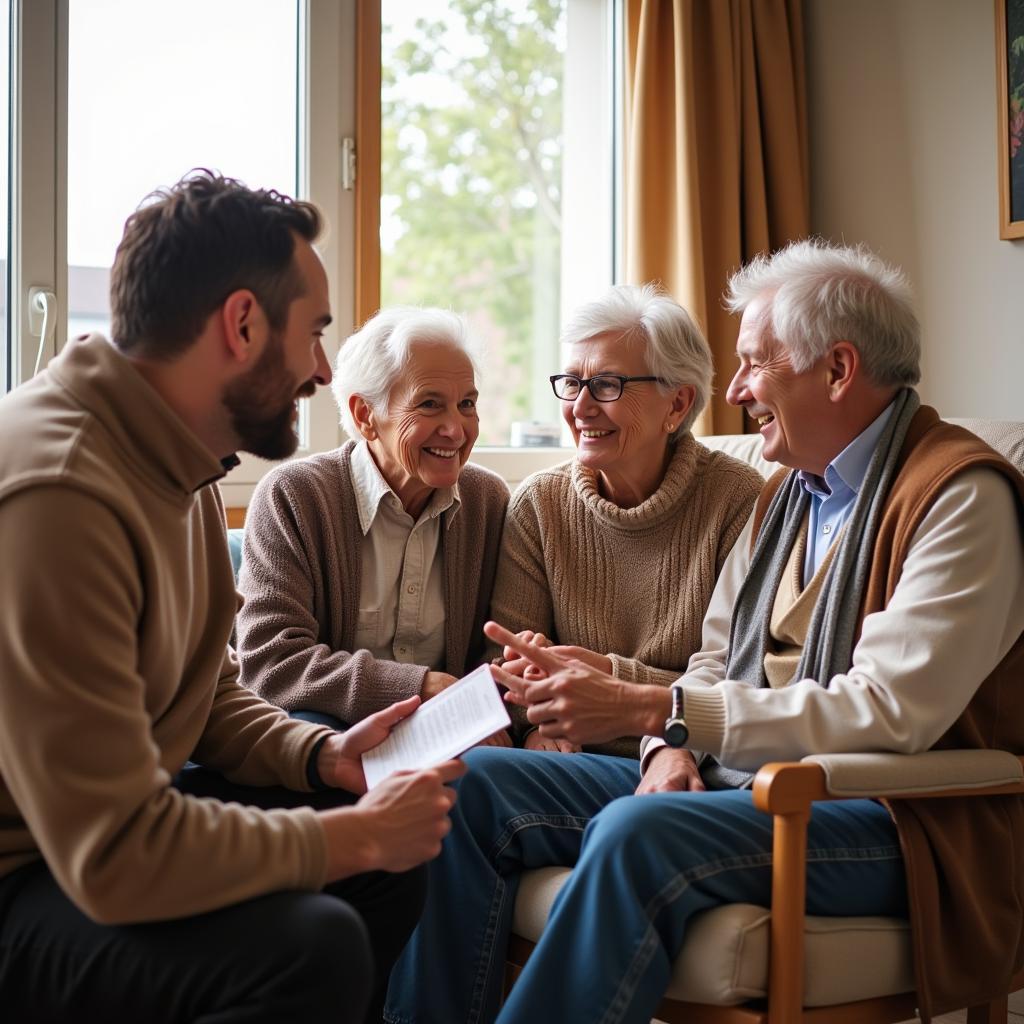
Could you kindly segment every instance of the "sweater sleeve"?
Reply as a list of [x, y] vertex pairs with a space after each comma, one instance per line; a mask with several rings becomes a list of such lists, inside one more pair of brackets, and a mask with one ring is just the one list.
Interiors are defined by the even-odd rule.
[[[326, 630], [314, 614], [318, 589], [322, 598], [328, 588], [332, 554], [340, 559], [342, 568], [361, 557], [358, 549], [335, 553], [323, 550], [325, 537], [333, 535], [304, 514], [311, 510], [311, 503], [292, 493], [280, 474], [274, 474], [259, 485], [247, 512], [243, 562], [238, 585], [245, 601], [238, 615], [238, 647], [242, 683], [273, 704], [288, 710], [312, 710], [329, 714], [351, 724], [398, 701], [420, 693], [428, 668], [375, 658], [369, 651], [335, 649], [322, 638]], [[354, 634], [354, 625], [344, 631]], [[352, 585], [343, 579], [341, 586]]]
[[32, 838], [61, 888], [84, 913], [102, 923], [128, 923], [193, 915], [279, 889], [318, 889], [325, 879], [326, 845], [321, 825], [312, 810], [266, 811], [187, 796], [172, 788], [154, 736], [154, 709], [159, 708], [165, 730], [175, 718], [203, 714], [201, 694], [151, 692], [140, 674], [137, 627], [146, 607], [133, 546], [119, 519], [100, 500], [67, 488], [39, 487], [11, 496], [0, 507], [0, 605], [5, 609], [0, 630], [0, 775]]
[[232, 650], [227, 648], [208, 721], [191, 760], [219, 772], [232, 782], [249, 786], [279, 785], [298, 791], [309, 791], [308, 766], [313, 749], [320, 737], [331, 734], [331, 729], [292, 719], [281, 709], [270, 704], [239, 683], [237, 660]]

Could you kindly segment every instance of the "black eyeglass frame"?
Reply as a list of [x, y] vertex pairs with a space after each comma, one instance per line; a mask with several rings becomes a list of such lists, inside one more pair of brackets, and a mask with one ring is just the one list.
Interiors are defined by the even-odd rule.
[[[555, 396], [562, 401], [571, 402], [576, 401], [583, 387], [587, 388], [595, 401], [605, 403], [617, 401], [621, 398], [626, 384], [632, 382], [657, 382], [667, 386], [668, 382], [656, 376], [628, 376], [616, 374], [598, 374], [586, 379], [574, 374], [555, 374], [548, 378]], [[615, 380], [619, 382], [619, 393], [613, 398], [600, 398], [595, 392], [593, 385], [594, 380]], [[578, 382], [580, 390], [575, 397], [568, 398], [558, 394], [557, 383], [566, 379], [574, 380]]]

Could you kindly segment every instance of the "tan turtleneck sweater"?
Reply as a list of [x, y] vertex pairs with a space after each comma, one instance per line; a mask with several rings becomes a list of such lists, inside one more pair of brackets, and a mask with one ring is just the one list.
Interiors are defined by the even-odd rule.
[[[764, 480], [753, 468], [720, 452], [711, 452], [688, 435], [678, 443], [658, 490], [639, 506], [624, 509], [599, 496], [597, 475], [574, 460], [527, 478], [512, 497], [506, 521], [492, 605], [492, 617], [515, 632], [526, 629], [542, 632], [556, 643], [580, 646], [610, 656], [615, 677], [632, 682], [668, 685], [683, 673], [690, 655], [700, 648], [702, 620], [720, 570], [746, 520]], [[630, 737], [587, 749], [638, 757], [639, 739]]]
[[313, 746], [326, 729], [291, 720], [238, 684], [236, 661], [226, 645], [237, 606], [219, 491], [212, 483], [224, 469], [123, 356], [99, 335], [71, 344], [44, 372], [0, 401], [0, 810], [0, 876], [41, 857], [69, 898], [92, 918], [105, 923], [129, 923], [194, 915], [278, 889], [317, 889], [325, 882], [326, 846], [322, 828], [312, 809], [265, 811], [182, 794], [169, 783], [189, 757], [221, 772], [236, 783], [308, 789], [305, 770]]

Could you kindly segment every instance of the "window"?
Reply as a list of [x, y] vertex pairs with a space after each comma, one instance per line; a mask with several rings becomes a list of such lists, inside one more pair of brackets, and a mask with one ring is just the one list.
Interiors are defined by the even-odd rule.
[[[294, 196], [298, 188], [298, 118], [299, 5], [293, 0], [152, 0], [129, 5], [120, 0], [69, 0], [67, 209], [68, 337], [94, 330], [109, 332], [109, 271], [126, 219], [142, 198], [160, 184], [171, 184], [196, 165], [219, 170], [256, 187], [272, 187]], [[117, 60], [97, 60], [103, 52], [117, 53]]]
[[598, 0], [426, 0], [413, 6], [401, 0], [384, 0], [381, 7], [381, 61], [380, 306], [405, 303], [451, 307], [466, 314], [474, 334], [486, 343], [486, 363], [481, 386], [481, 446], [558, 447], [562, 440], [561, 413], [546, 378], [561, 366], [557, 337], [565, 314], [613, 281], [614, 155], [611, 4]]
[[[146, 0], [11, 0], [0, 23], [0, 52], [10, 56], [10, 125], [4, 130], [5, 103], [0, 110], [0, 146], [9, 140], [9, 223], [4, 231], [9, 302], [0, 304], [9, 328], [0, 337], [0, 388], [15, 386], [61, 349], [69, 334], [108, 327], [108, 272], [124, 220], [144, 194], [195, 166], [210, 166], [256, 185], [270, 185], [314, 200], [330, 225], [322, 247], [337, 325], [327, 334], [327, 351], [379, 306], [381, 255], [387, 301], [419, 301], [465, 309], [494, 356], [485, 380], [484, 443], [552, 439], [537, 424], [557, 424], [557, 407], [545, 379], [558, 366], [557, 333], [564, 314], [614, 278], [612, 39], [620, 0], [427, 0], [417, 4], [387, 0], [382, 33], [380, 0]], [[322, 390], [304, 411], [303, 449], [332, 448], [342, 435], [332, 397]], [[231, 474], [223, 487], [227, 505], [243, 506], [267, 464], [251, 458]], [[408, 126], [384, 122], [386, 188], [380, 201], [379, 100]], [[357, 87], [379, 63], [382, 37], [388, 56], [383, 93], [379, 79], [357, 106]], [[361, 165], [355, 191], [343, 173], [344, 139], [355, 139]], [[524, 447], [496, 469], [514, 482], [534, 467]], [[46, 333], [29, 300], [37, 291], [46, 297]], [[427, 226], [439, 235], [433, 248], [422, 239]], [[519, 86], [530, 105], [515, 106]], [[514, 118], [533, 118], [520, 132]]]
[[[330, 282], [336, 323], [352, 323], [352, 254], [352, 200], [340, 191], [340, 156], [336, 142], [354, 115], [354, 12], [333, 0], [153, 0], [138, 4], [115, 0], [18, 0], [12, 3], [15, 67], [12, 196], [12, 296], [12, 357], [6, 361], [8, 387], [31, 377], [37, 352], [46, 360], [60, 350], [69, 335], [109, 328], [109, 270], [125, 219], [151, 189], [172, 183], [194, 166], [208, 166], [247, 182], [314, 199], [331, 227], [321, 247]], [[330, 394], [323, 392], [303, 406], [300, 452], [333, 447], [340, 437], [337, 416]], [[268, 463], [246, 458], [223, 487], [227, 505], [243, 505]], [[27, 312], [33, 286], [53, 295], [56, 329], [42, 347]], [[325, 339], [328, 350], [337, 344], [334, 330]]]

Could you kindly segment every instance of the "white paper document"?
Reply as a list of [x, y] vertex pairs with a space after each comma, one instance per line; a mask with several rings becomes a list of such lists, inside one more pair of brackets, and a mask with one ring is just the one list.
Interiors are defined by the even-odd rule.
[[368, 789], [372, 787], [395, 771], [428, 768], [461, 754], [482, 740], [510, 724], [510, 719], [488, 665], [483, 665], [423, 704], [411, 715], [399, 723], [384, 742], [362, 755], [362, 763]]

